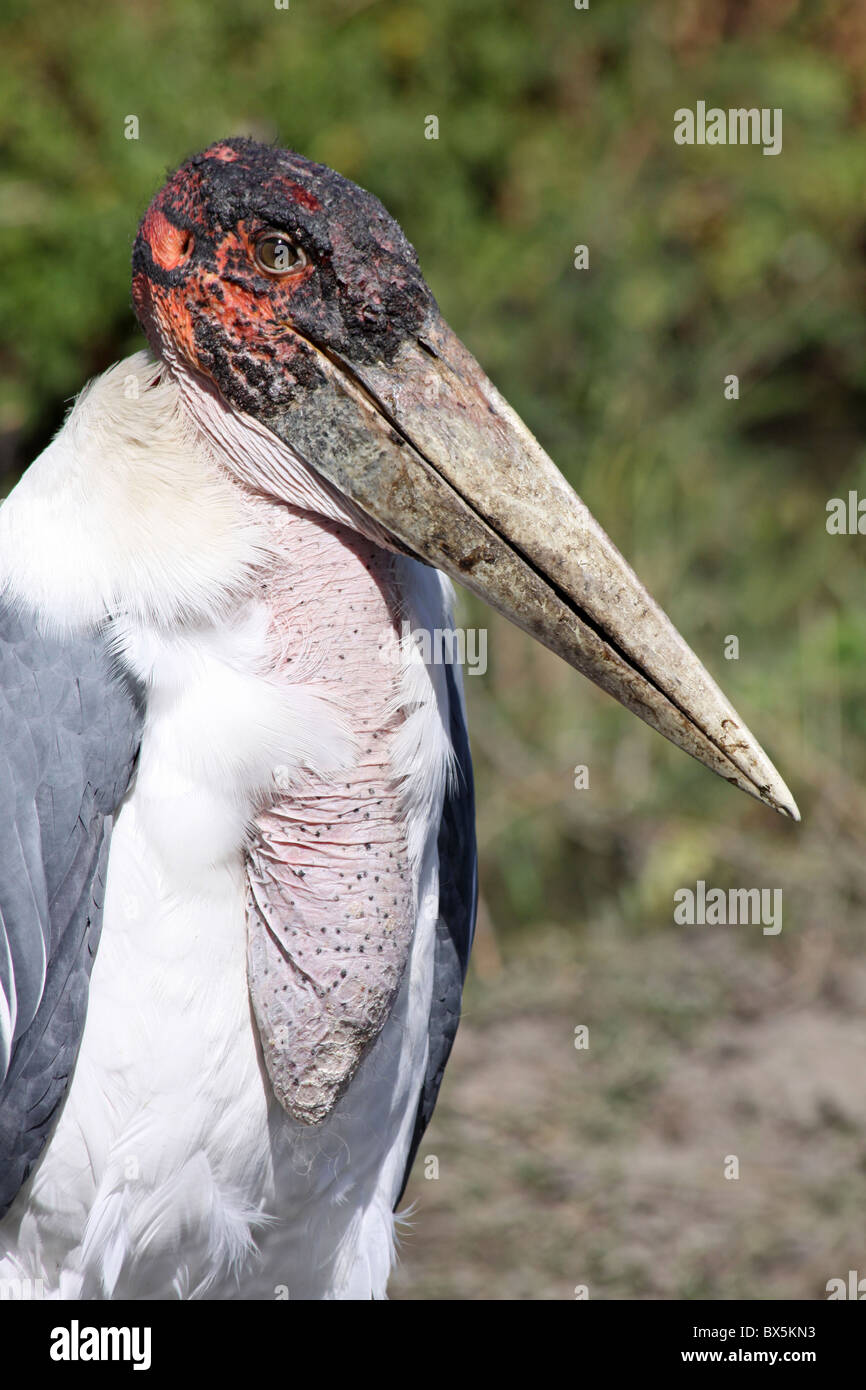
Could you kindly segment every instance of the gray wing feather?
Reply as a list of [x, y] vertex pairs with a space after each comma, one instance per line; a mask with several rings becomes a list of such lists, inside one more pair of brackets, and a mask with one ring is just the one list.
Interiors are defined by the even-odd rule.
[[438, 838], [439, 876], [439, 911], [436, 930], [433, 991], [429, 1027], [428, 1062], [402, 1185], [395, 1207], [402, 1198], [422, 1138], [434, 1110], [444, 1072], [459, 1023], [463, 986], [474, 933], [478, 891], [473, 774], [463, 704], [451, 666], [447, 666], [450, 730], [458, 772], [445, 794]]
[[99, 937], [112, 818], [128, 786], [138, 746], [142, 714], [140, 695], [112, 665], [104, 636], [70, 639], [41, 636], [32, 620], [0, 600], [0, 1215], [9, 1206], [44, 1146], [63, 1101], [79, 1047], [85, 1019], [90, 973]]

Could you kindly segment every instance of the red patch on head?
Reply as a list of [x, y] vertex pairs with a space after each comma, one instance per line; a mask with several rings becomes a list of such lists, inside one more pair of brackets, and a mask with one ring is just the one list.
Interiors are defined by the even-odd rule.
[[179, 295], [172, 295], [161, 304], [162, 316], [166, 324], [169, 337], [189, 363], [195, 363], [197, 359], [192, 313]]
[[206, 157], [210, 159], [215, 159], [225, 163], [235, 162], [240, 158], [239, 153], [228, 145], [224, 143], [217, 143], [210, 147], [205, 152]]
[[322, 205], [319, 200], [300, 185], [293, 182], [287, 182], [283, 184], [289, 196], [296, 202], [310, 211], [319, 211]]
[[133, 276], [132, 295], [136, 312], [151, 342], [155, 333], [159, 339], [168, 338], [189, 362], [195, 362], [195, 340], [192, 314], [181, 293], [171, 290], [166, 290], [152, 282], [146, 275], [139, 273]]
[[193, 247], [193, 237], [189, 230], [177, 227], [172, 223], [159, 211], [151, 208], [146, 215], [142, 225], [142, 233], [149, 245], [153, 259], [163, 270], [172, 270], [188, 259]]

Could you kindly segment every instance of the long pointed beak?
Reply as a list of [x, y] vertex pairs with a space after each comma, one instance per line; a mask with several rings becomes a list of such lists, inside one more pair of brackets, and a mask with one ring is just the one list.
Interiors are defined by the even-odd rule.
[[491, 384], [471, 355], [438, 315], [432, 313], [421, 335], [403, 344], [390, 363], [350, 361], [312, 343], [324, 383], [301, 393], [266, 422], [275, 433], [415, 555], [448, 573], [596, 683], [665, 737], [730, 782], [796, 821], [797, 805], [772, 763], [706, 670], [518, 416]]

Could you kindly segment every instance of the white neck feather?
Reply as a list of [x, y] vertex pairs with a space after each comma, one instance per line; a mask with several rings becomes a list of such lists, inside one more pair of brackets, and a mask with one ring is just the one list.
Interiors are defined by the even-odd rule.
[[245, 512], [243, 496], [221, 468], [181, 402], [177, 384], [164, 365], [142, 350], [112, 368], [85, 387], [56, 438], [28, 469], [0, 509], [0, 582], [12, 600], [35, 610], [46, 630], [67, 631], [97, 624], [121, 614], [168, 628], [214, 616], [248, 589], [263, 555], [260, 537]]
[[0, 509], [0, 587], [15, 601], [34, 610], [47, 630], [70, 631], [122, 616], [173, 629], [215, 618], [252, 590], [257, 570], [269, 556], [267, 540], [259, 529], [248, 499], [256, 493], [340, 522], [389, 549], [387, 536], [257, 421], [226, 406], [216, 392], [176, 362], [164, 363], [142, 350], [108, 370], [82, 391], [57, 437], [31, 465]]

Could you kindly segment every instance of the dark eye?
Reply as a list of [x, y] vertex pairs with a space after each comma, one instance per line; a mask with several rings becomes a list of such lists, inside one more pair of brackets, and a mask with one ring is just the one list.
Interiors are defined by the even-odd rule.
[[305, 253], [284, 234], [276, 231], [269, 231], [260, 235], [256, 241], [254, 249], [254, 259], [259, 268], [270, 274], [283, 275], [300, 270], [308, 263]]

